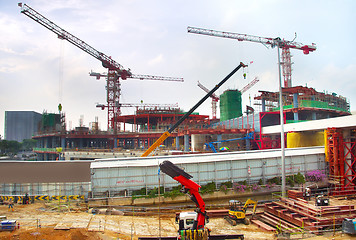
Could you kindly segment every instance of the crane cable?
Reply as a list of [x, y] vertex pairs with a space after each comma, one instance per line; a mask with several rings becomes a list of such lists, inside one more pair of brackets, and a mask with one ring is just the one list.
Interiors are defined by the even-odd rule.
[[59, 74], [58, 91], [58, 100], [59, 104], [58, 107], [58, 111], [61, 112], [62, 110], [62, 103], [61, 105], [62, 99], [63, 82], [64, 68], [64, 42], [62, 41], [60, 41], [60, 48], [59, 65]]

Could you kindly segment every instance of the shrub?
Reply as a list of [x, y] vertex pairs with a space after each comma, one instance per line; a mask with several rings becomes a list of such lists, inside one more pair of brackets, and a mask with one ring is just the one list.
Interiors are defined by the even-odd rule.
[[268, 180], [267, 182], [270, 184], [280, 185], [281, 183], [281, 177], [275, 177], [273, 178]]
[[305, 176], [306, 180], [311, 182], [322, 181], [326, 179], [326, 175], [319, 170], [313, 170], [308, 172], [307, 172]]
[[277, 184], [273, 183], [271, 184], [266, 184], [266, 188], [268, 189], [272, 188]]
[[137, 195], [141, 196], [146, 195], [146, 188], [142, 188], [139, 190], [135, 190], [132, 192], [132, 196], [137, 196]]
[[167, 198], [171, 198], [173, 199], [178, 196], [184, 195], [184, 193], [180, 192], [180, 188], [175, 188], [170, 191], [166, 191], [163, 195], [166, 199], [167, 196]]
[[212, 193], [216, 190], [216, 186], [215, 182], [211, 182], [205, 185], [201, 186], [200, 191], [203, 194], [208, 193]]
[[286, 184], [291, 185], [289, 186], [294, 187], [295, 183], [295, 182], [293, 178], [295, 176], [288, 176], [286, 179]]
[[229, 191], [227, 186], [224, 184], [222, 184], [219, 189], [221, 191], [225, 193], [225, 194]]
[[256, 191], [260, 189], [261, 188], [259, 184], [253, 184], [252, 187], [252, 191]]
[[228, 188], [232, 188], [232, 182], [230, 181], [225, 182], [221, 183], [221, 184], [226, 186]]
[[237, 192], [245, 192], [247, 187], [246, 185], [237, 183], [234, 183], [233, 188], [234, 191]]
[[305, 183], [305, 179], [303, 175], [299, 172], [297, 172], [299, 173], [295, 175], [294, 178], [295, 183], [299, 184], [303, 184]]

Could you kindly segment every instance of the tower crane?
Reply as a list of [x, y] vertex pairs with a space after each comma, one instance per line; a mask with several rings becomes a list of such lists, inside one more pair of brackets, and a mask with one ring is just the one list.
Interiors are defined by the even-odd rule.
[[[216, 119], [217, 105], [218, 100], [219, 102], [219, 97], [214, 93], [210, 96], [212, 99], [212, 119]], [[207, 93], [209, 93], [210, 90], [208, 89], [204, 86], [198, 81], [198, 84], [197, 85], [203, 90]]]
[[[215, 119], [216, 119], [217, 107], [217, 102], [219, 101], [219, 97], [215, 94], [214, 93], [210, 96], [212, 99], [212, 118]], [[245, 86], [240, 90], [241, 94], [242, 94], [248, 90], [258, 82], [259, 80], [256, 76], [254, 80], [253, 80]], [[198, 87], [199, 87], [203, 90], [208, 93], [209, 91], [209, 89], [208, 89], [198, 81]]]
[[[118, 104], [121, 110], [121, 107], [137, 107], [135, 108], [144, 107], [154, 107], [173, 108], [178, 108], [178, 104], [146, 104], [140, 103], [142, 104], [123, 103], [118, 103]], [[130, 78], [134, 78], [142, 80], [147, 79], [147, 77], [151, 77], [153, 78], [149, 80], [160, 80], [160, 77], [147, 75], [131, 75], [134, 76]], [[105, 73], [99, 73], [91, 71], [88, 75], [96, 77], [97, 80], [100, 80], [101, 77], [106, 77], [107, 79], [108, 75]], [[100, 108], [103, 110], [106, 108], [108, 108], [108, 105], [101, 104], [97, 104], [96, 107]], [[183, 81], [183, 80], [172, 78], [172, 81]]]
[[145, 75], [138, 75], [132, 74], [130, 68], [126, 69], [120, 64], [114, 60], [112, 58], [97, 50], [88, 44], [57, 25], [27, 5], [28, 4], [18, 3], [18, 6], [21, 7], [21, 13], [22, 13], [40, 24], [56, 34], [59, 39], [68, 41], [69, 42], [100, 61], [101, 61], [103, 67], [108, 69], [107, 80], [107, 85], [106, 87], [107, 91], [108, 125], [108, 130], [111, 129], [116, 133], [119, 128], [119, 124], [116, 117], [121, 114], [119, 101], [121, 93], [120, 79], [125, 80], [128, 78], [168, 81], [178, 81], [182, 82], [183, 78], [164, 77]]
[[258, 77], [255, 77], [254, 79], [240, 90], [241, 94], [242, 94], [248, 90], [252, 87], [258, 82], [259, 82], [259, 81]]
[[280, 63], [282, 64], [284, 80], [284, 88], [292, 87], [291, 78], [291, 67], [292, 63], [291, 59], [290, 48], [295, 49], [302, 50], [304, 54], [308, 54], [316, 50], [316, 46], [314, 43], [311, 45], [307, 45], [300, 43], [292, 41], [285, 40], [278, 37], [276, 38], [269, 38], [237, 33], [219, 31], [200, 28], [192, 27], [187, 27], [188, 33], [192, 33], [225, 38], [235, 39], [239, 41], [248, 41], [262, 44], [268, 48], [269, 45], [273, 48], [277, 46], [282, 49], [282, 54]]

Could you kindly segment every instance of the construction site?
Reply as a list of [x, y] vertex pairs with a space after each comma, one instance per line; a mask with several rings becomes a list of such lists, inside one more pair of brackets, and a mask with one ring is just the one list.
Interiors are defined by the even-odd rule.
[[[107, 130], [101, 130], [97, 119], [87, 127], [82, 124], [68, 131], [65, 114], [59, 104], [57, 113], [43, 113], [38, 123], [38, 130], [32, 138], [38, 141], [33, 151], [38, 155], [36, 161], [0, 161], [0, 239], [132, 239], [145, 240], [272, 239], [353, 239], [356, 235], [356, 116], [351, 114], [349, 99], [334, 92], [321, 92], [308, 86], [292, 86], [291, 50], [300, 50], [305, 54], [311, 54], [318, 49], [315, 44], [307, 45], [278, 38], [266, 38], [199, 28], [188, 27], [188, 33], [232, 39], [277, 47], [280, 76], [280, 89], [275, 92], [261, 90], [249, 105], [243, 106], [242, 95], [261, 80], [256, 77], [241, 89], [229, 89], [217, 96], [216, 91], [236, 72], [244, 72], [248, 65], [241, 62], [235, 69], [210, 90], [200, 82], [196, 85], [207, 94], [188, 110], [182, 110], [178, 105], [122, 103], [120, 81], [128, 78], [165, 81], [185, 81], [181, 78], [133, 74], [111, 58], [60, 27], [26, 4], [19, 3], [21, 13], [43, 26], [63, 40], [67, 41], [97, 59], [108, 71], [104, 74], [91, 72], [90, 76], [106, 79], [107, 103], [95, 106], [107, 111]], [[211, 101], [211, 115], [200, 115], [197, 108], [205, 101]], [[135, 107], [134, 114], [123, 115], [121, 111], [123, 107]]]

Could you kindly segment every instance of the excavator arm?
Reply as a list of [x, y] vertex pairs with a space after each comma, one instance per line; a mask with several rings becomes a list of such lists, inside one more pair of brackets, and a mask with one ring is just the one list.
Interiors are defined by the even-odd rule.
[[197, 224], [196, 228], [194, 229], [203, 229], [205, 226], [205, 221], [207, 218], [205, 206], [205, 203], [199, 193], [199, 189], [201, 186], [191, 180], [192, 176], [171, 162], [167, 160], [160, 164], [160, 167], [161, 171], [165, 173], [181, 184], [182, 184], [182, 188], [181, 191], [185, 193], [189, 193], [191, 200], [195, 203], [197, 208], [196, 212], [198, 213]]
[[253, 205], [253, 216], [255, 213], [257, 205], [257, 201], [254, 201], [250, 199], [248, 199], [245, 203], [244, 208], [243, 206], [243, 210], [245, 213], [249, 205]]

